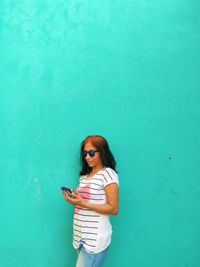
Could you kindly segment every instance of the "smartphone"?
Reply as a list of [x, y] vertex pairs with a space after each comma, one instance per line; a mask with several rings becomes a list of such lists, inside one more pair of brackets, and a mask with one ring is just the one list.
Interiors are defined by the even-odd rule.
[[67, 193], [69, 197], [73, 198], [71, 197], [74, 197], [72, 195], [72, 191], [69, 187], [65, 186], [61, 187], [61, 189], [62, 191]]

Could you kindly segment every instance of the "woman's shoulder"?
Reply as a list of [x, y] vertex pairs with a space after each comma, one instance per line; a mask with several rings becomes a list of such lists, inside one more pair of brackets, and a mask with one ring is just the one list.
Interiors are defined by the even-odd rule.
[[118, 175], [116, 172], [116, 171], [109, 167], [107, 167], [103, 169], [102, 174], [104, 178], [104, 186], [112, 183], [116, 183], [119, 184], [119, 180]]
[[103, 173], [107, 173], [108, 175], [117, 176], [118, 178], [118, 175], [116, 171], [109, 167], [105, 167], [103, 170]]

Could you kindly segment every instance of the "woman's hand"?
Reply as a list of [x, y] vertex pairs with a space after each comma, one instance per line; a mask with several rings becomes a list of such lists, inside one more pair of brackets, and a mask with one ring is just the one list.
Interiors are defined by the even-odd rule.
[[66, 192], [62, 192], [63, 195], [66, 201], [70, 204], [76, 206], [78, 206], [89, 209], [98, 213], [109, 215], [116, 215], [118, 212], [118, 187], [117, 183], [113, 183], [111, 184], [110, 184], [105, 187], [105, 191], [106, 195], [107, 203], [103, 204], [94, 204], [87, 201], [80, 197], [77, 192], [72, 191], [72, 197], [69, 197], [67, 193]]
[[76, 206], [76, 205], [80, 206], [84, 206], [84, 204], [85, 200], [78, 195], [79, 194], [73, 191], [72, 192], [72, 197], [69, 197], [67, 193], [66, 192], [62, 192], [63, 195], [65, 199], [68, 203], [73, 205]]

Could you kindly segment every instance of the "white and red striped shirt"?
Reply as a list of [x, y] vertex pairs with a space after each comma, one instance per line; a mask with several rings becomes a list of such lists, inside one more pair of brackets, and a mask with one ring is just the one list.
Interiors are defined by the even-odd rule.
[[[81, 244], [88, 252], [93, 253], [97, 253], [102, 251], [107, 248], [111, 241], [112, 227], [109, 219], [109, 215], [101, 214], [83, 207], [76, 206], [74, 213], [73, 236], [73, 245], [75, 249], [79, 248]], [[112, 183], [117, 183], [119, 185], [118, 176], [114, 170], [108, 167], [107, 167], [102, 170], [98, 171], [93, 177], [87, 178], [87, 175], [81, 176], [79, 181], [79, 185], [77, 189], [78, 194], [84, 199], [90, 203], [97, 204], [106, 204], [107, 202], [104, 187]]]

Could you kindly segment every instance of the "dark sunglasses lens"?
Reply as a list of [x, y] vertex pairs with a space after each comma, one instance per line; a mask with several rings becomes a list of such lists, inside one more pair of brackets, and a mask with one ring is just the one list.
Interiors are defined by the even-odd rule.
[[87, 151], [83, 150], [82, 153], [82, 157], [86, 157], [87, 155]]
[[95, 152], [94, 150], [90, 150], [89, 153], [89, 154], [92, 158], [93, 156], [94, 158]]

